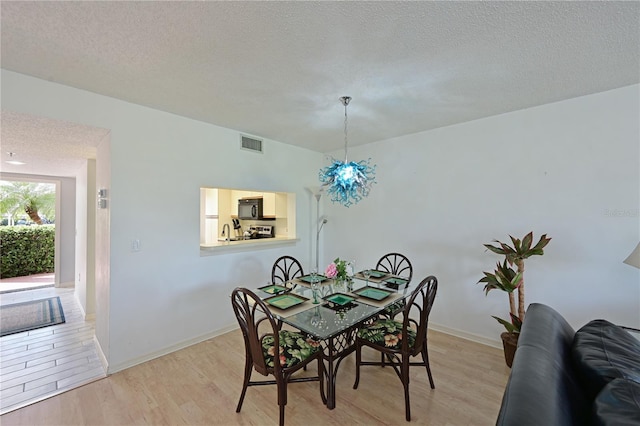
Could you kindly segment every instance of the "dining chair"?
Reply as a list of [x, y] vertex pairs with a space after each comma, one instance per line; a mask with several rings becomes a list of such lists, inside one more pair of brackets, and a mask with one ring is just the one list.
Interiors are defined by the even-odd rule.
[[[266, 304], [250, 290], [243, 288], [235, 288], [232, 293], [232, 303], [233, 309], [243, 335], [245, 346], [245, 364], [243, 386], [236, 412], [239, 413], [248, 387], [253, 386], [275, 384], [277, 388], [277, 398], [279, 409], [279, 425], [284, 426], [284, 412], [287, 401], [287, 383], [316, 381], [320, 381], [320, 393], [323, 403], [327, 402], [324, 390], [324, 369], [321, 344], [299, 332], [280, 330], [276, 320]], [[293, 378], [292, 375], [315, 360], [317, 363], [318, 376]], [[272, 375], [275, 380], [250, 381], [253, 370], [264, 376]]]
[[[402, 322], [391, 319], [378, 319], [371, 324], [357, 331], [355, 341], [356, 363], [356, 376], [353, 388], [357, 389], [359, 383], [361, 366], [392, 366], [400, 379], [404, 388], [406, 421], [411, 421], [409, 393], [409, 366], [426, 366], [427, 373], [431, 388], [435, 389], [429, 362], [427, 343], [427, 328], [429, 315], [434, 302], [437, 290], [437, 279], [433, 276], [429, 276], [421, 282], [408, 299], [402, 312], [403, 318]], [[380, 352], [387, 359], [383, 362], [362, 361], [362, 347], [368, 347]], [[422, 362], [411, 361], [412, 357], [418, 356], [422, 354]]]
[[286, 255], [277, 259], [274, 263], [272, 270], [271, 280], [273, 284], [286, 283], [295, 278], [304, 275], [303, 269], [301, 263], [296, 258]]
[[413, 275], [413, 268], [411, 263], [407, 257], [399, 253], [388, 253], [380, 258], [376, 266], [376, 270], [384, 271], [399, 277], [405, 278], [410, 282]]
[[[413, 275], [413, 268], [411, 263], [405, 255], [398, 253], [388, 253], [380, 258], [376, 266], [376, 270], [387, 272], [393, 275], [407, 279], [409, 284]], [[392, 319], [404, 308], [404, 299], [401, 300], [386, 308], [381, 315], [386, 317]]]

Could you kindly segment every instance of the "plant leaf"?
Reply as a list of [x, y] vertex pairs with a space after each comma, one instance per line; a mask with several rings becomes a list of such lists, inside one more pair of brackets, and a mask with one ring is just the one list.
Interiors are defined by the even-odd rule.
[[522, 243], [522, 250], [523, 252], [527, 252], [531, 247], [531, 246], [533, 239], [533, 232], [530, 232], [523, 238]]
[[522, 321], [518, 316], [513, 314], [514, 313], [510, 313], [511, 321], [512, 324], [517, 331], [519, 333], [521, 330], [522, 325]]
[[515, 326], [511, 323], [510, 322], [496, 316], [491, 316], [495, 319], [501, 324], [502, 324], [509, 333], [519, 333], [519, 329], [518, 331]]
[[521, 251], [520, 244], [521, 244], [520, 240], [513, 237], [514, 236], [509, 236], [513, 244], [514, 250], [516, 253], [520, 253]]
[[487, 283], [484, 287], [485, 294], [494, 289], [498, 289], [508, 293], [514, 292], [521, 280], [521, 274], [516, 272], [511, 268], [507, 266], [507, 261], [505, 260], [501, 265], [500, 261], [496, 264], [496, 268], [493, 273], [487, 272], [482, 272], [485, 276], [478, 281], [478, 283]]
[[543, 248], [550, 242], [551, 238], [547, 238], [547, 234], [543, 234], [538, 242], [533, 248], [532, 250], [540, 251], [539, 252], [540, 255], [543, 254]]
[[502, 248], [505, 252], [505, 254], [511, 254], [515, 253], [515, 250], [510, 246], [504, 243], [500, 242], [500, 244]]
[[504, 255], [506, 254], [503, 249], [499, 248], [489, 244], [484, 244], [485, 247], [489, 250], [495, 253], [500, 255]]

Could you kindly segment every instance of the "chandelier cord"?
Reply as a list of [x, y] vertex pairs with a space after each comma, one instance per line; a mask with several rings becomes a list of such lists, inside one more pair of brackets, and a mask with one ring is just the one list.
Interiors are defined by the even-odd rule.
[[340, 100], [344, 106], [345, 111], [344, 126], [345, 156], [344, 164], [348, 163], [347, 154], [347, 144], [348, 146], [347, 129], [348, 120], [347, 113], [347, 107], [351, 99], [352, 98], [348, 96], [344, 96], [340, 98]]

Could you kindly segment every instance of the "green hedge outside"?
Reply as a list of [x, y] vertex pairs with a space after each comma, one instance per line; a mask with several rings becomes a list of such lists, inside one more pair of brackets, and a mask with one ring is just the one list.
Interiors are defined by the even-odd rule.
[[40, 226], [24, 226], [0, 227], [0, 278], [8, 278], [43, 273], [49, 273], [54, 272], [55, 234], [55, 225], [42, 225]]

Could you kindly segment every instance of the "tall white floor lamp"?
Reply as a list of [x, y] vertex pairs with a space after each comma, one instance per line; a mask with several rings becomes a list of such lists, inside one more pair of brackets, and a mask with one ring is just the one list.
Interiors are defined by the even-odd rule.
[[320, 209], [319, 205], [321, 197], [324, 192], [324, 187], [308, 187], [307, 190], [313, 195], [316, 200], [316, 227], [315, 250], [315, 267], [318, 272], [319, 264], [319, 239], [320, 233], [324, 225], [328, 221], [326, 217], [320, 217]]

